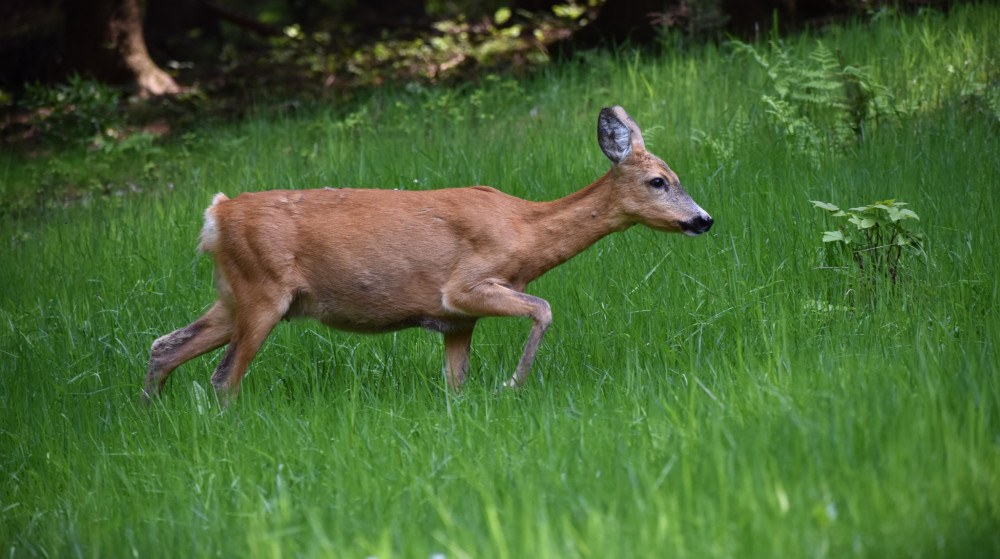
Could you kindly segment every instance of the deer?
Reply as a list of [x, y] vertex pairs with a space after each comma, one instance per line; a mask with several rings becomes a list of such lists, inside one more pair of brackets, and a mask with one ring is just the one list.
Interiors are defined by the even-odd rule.
[[638, 124], [619, 106], [602, 108], [597, 119], [598, 144], [612, 166], [603, 176], [581, 190], [554, 201], [528, 201], [486, 186], [420, 190], [332, 188], [246, 192], [231, 199], [219, 192], [205, 212], [198, 249], [212, 256], [217, 300], [199, 319], [153, 342], [142, 397], [148, 403], [159, 396], [170, 373], [183, 363], [227, 344], [210, 380], [224, 406], [235, 400], [245, 373], [270, 333], [282, 319], [312, 318], [336, 330], [374, 334], [421, 326], [444, 337], [444, 376], [449, 389], [461, 392], [469, 368], [473, 330], [483, 317], [519, 317], [532, 319], [525, 347], [512, 377], [502, 385], [519, 390], [528, 377], [543, 337], [553, 320], [549, 302], [525, 292], [530, 283], [608, 235], [641, 224], [657, 231], [697, 236], [708, 231], [715, 221], [684, 191], [676, 174], [658, 157], [647, 151]]

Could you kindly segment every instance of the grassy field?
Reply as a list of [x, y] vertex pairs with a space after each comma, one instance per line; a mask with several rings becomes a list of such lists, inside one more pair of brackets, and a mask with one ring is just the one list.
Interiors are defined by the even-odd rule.
[[[143, 191], [46, 207], [0, 223], [0, 554], [12, 557], [594, 557], [1000, 557], [1000, 310], [1000, 122], [996, 104], [1000, 62], [1000, 7], [980, 6], [850, 26], [787, 40], [780, 48], [794, 67], [808, 68], [819, 44], [864, 71], [893, 111], [865, 121], [862, 140], [845, 145], [836, 139], [836, 111], [805, 105], [796, 125], [761, 98], [777, 90], [758, 63], [728, 47], [667, 48], [664, 54], [584, 54], [522, 82], [497, 77], [457, 90], [417, 87], [388, 91], [350, 107], [304, 107], [292, 116], [261, 117], [230, 127], [206, 128], [171, 144], [141, 148], [124, 157], [83, 151], [28, 161], [0, 153], [0, 183], [7, 196], [62, 175]], [[638, 228], [609, 237], [529, 287], [551, 302], [555, 318], [524, 391], [494, 393], [516, 365], [530, 324], [516, 319], [484, 319], [476, 332], [468, 390], [457, 397], [445, 389], [439, 336], [418, 330], [368, 337], [331, 331], [311, 322], [282, 323], [254, 362], [235, 407], [221, 412], [209, 382], [219, 351], [190, 362], [173, 374], [163, 399], [143, 410], [140, 393], [152, 340], [197, 318], [214, 299], [210, 260], [194, 253], [203, 212], [213, 193], [332, 185], [424, 189], [484, 183], [535, 201], [558, 198], [588, 184], [609, 168], [594, 138], [597, 112], [621, 103], [644, 129], [647, 146], [666, 160], [717, 225], [698, 240]], [[886, 199], [904, 200], [919, 216], [925, 252], [904, 258], [900, 282], [864, 285], [820, 238], [835, 225], [810, 199], [851, 207]]]

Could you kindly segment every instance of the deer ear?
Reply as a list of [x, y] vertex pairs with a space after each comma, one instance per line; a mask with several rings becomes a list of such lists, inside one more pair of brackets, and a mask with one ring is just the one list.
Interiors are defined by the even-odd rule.
[[635, 147], [644, 148], [644, 143], [641, 133], [637, 125], [625, 111], [619, 106], [606, 107], [601, 110], [598, 121], [598, 142], [603, 152], [613, 163], [618, 164], [630, 155]]

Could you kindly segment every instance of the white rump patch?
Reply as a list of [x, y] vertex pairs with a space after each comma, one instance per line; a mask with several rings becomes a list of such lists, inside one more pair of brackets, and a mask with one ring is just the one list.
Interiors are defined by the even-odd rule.
[[210, 206], [214, 206], [223, 201], [229, 200], [228, 199], [228, 198], [225, 194], [220, 192], [214, 195]]
[[219, 233], [213, 209], [219, 203], [229, 199], [222, 193], [217, 193], [213, 198], [211, 205], [205, 210], [204, 219], [204, 224], [201, 230], [198, 249], [202, 252], [210, 252], [217, 246]]

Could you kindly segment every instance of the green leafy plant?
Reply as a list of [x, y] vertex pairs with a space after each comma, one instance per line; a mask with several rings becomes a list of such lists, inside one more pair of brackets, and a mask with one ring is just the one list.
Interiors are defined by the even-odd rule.
[[736, 53], [745, 55], [756, 62], [767, 74], [767, 86], [760, 99], [772, 123], [798, 151], [815, 156], [826, 146], [845, 148], [859, 144], [865, 136], [867, 128], [877, 124], [886, 117], [898, 116], [904, 112], [888, 88], [875, 82], [874, 78], [861, 68], [845, 64], [839, 53], [835, 54], [821, 42], [803, 59], [796, 57], [778, 42], [772, 41], [767, 51], [739, 41], [729, 43]]
[[971, 70], [964, 78], [961, 96], [964, 106], [981, 114], [986, 115], [988, 120], [1000, 125], [1000, 76], [979, 80]]
[[738, 109], [718, 133], [710, 134], [700, 129], [694, 129], [690, 137], [692, 144], [706, 148], [713, 159], [722, 162], [729, 162], [734, 160], [739, 149], [745, 145], [746, 139], [753, 135], [749, 132], [750, 124], [750, 119], [742, 109]]
[[827, 212], [840, 223], [836, 230], [823, 232], [822, 241], [844, 249], [840, 254], [847, 254], [862, 277], [863, 285], [873, 286], [882, 278], [888, 278], [894, 286], [900, 279], [900, 262], [904, 253], [922, 254], [923, 235], [908, 227], [913, 222], [919, 220], [918, 214], [904, 207], [906, 203], [893, 200], [880, 201], [869, 205], [842, 210], [838, 206], [825, 202], [812, 200], [814, 206]]
[[100, 82], [75, 75], [68, 78], [67, 83], [53, 86], [27, 84], [23, 104], [32, 114], [28, 123], [42, 140], [62, 144], [90, 144], [96, 139], [113, 136], [124, 126], [124, 118], [120, 106], [121, 92]]

